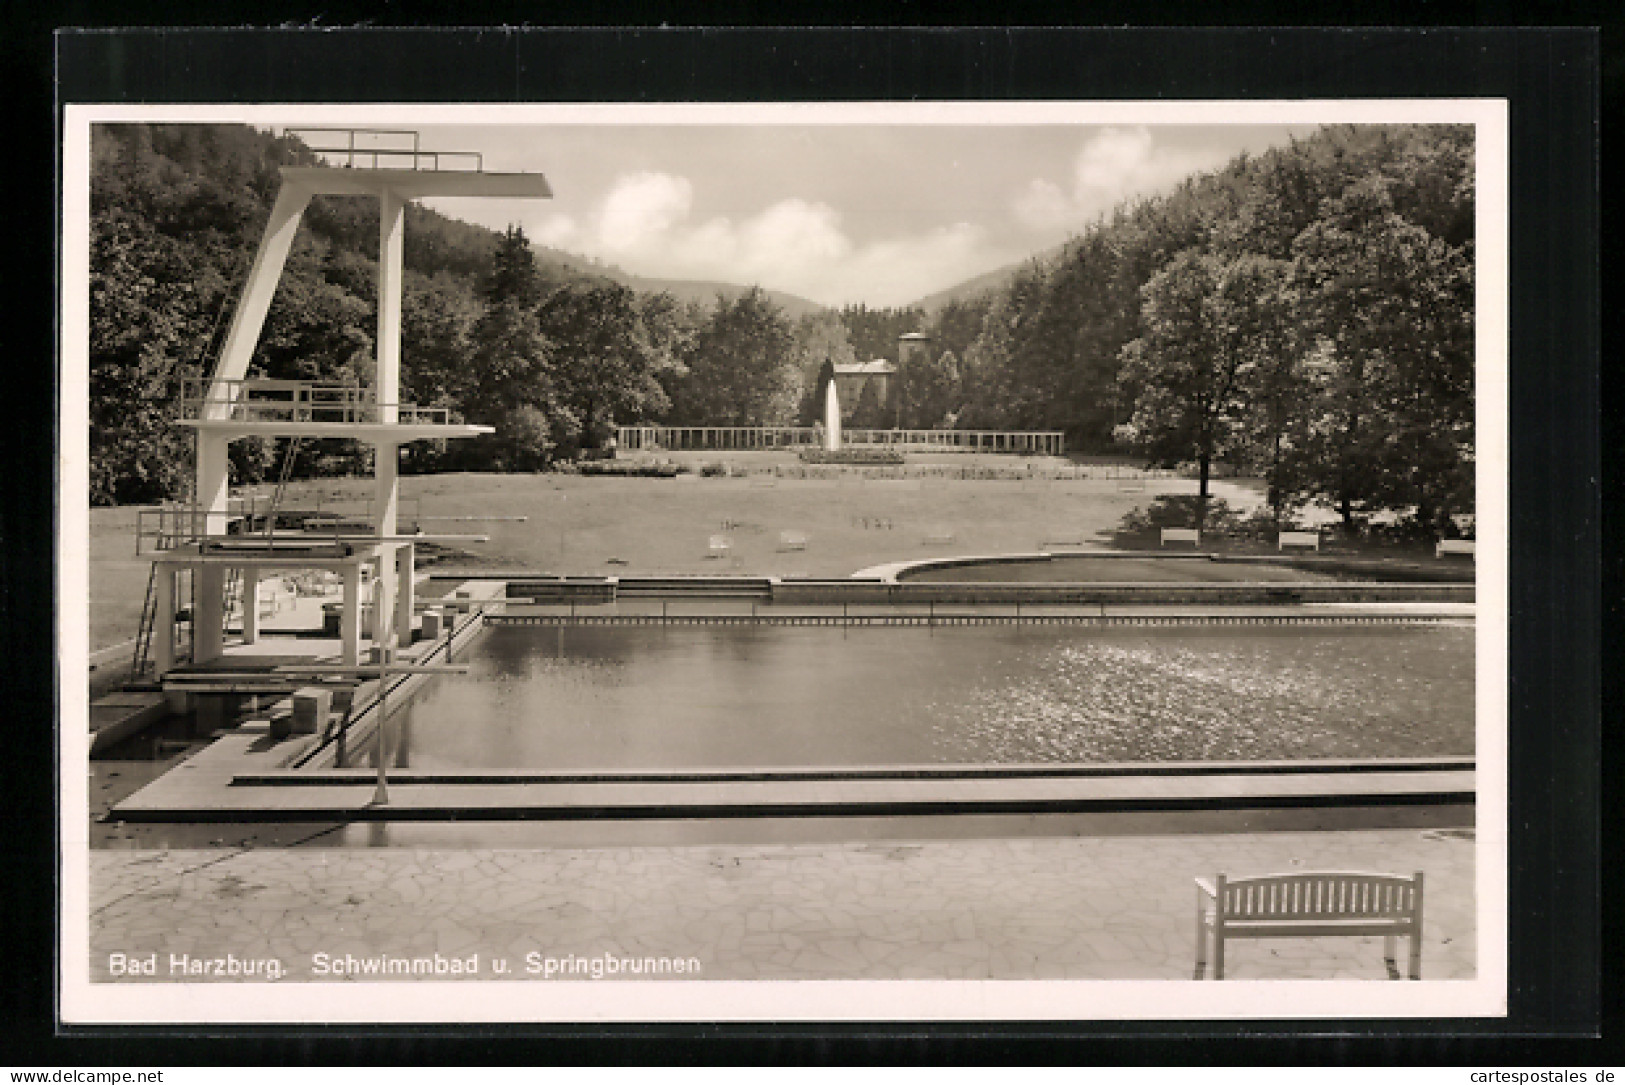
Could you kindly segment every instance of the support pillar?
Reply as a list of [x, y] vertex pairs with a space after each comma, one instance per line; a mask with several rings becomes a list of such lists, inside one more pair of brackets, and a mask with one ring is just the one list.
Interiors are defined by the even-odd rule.
[[196, 579], [195, 606], [192, 618], [193, 626], [194, 661], [200, 663], [219, 658], [224, 652], [224, 610], [225, 566], [216, 564], [202, 564], [193, 572]]
[[[205, 536], [224, 534], [226, 529], [225, 515], [229, 505], [229, 440], [223, 435], [201, 431], [197, 444], [196, 487], [196, 504], [202, 515], [196, 527]], [[223, 651], [224, 601], [224, 566], [200, 564], [194, 572], [196, 590], [192, 617], [194, 661], [201, 662], [220, 657]]]
[[397, 642], [401, 647], [411, 646], [413, 634], [413, 617], [415, 605], [415, 587], [414, 580], [415, 544], [407, 543], [397, 548], [398, 576], [399, 589], [396, 607], [396, 626]]
[[399, 446], [386, 440], [375, 445], [375, 533], [382, 537], [395, 535], [397, 531], [399, 502], [398, 468], [399, 462]]
[[395, 606], [397, 573], [396, 562], [396, 547], [386, 544], [379, 551], [373, 598], [371, 636], [376, 645], [386, 647], [392, 643], [392, 636], [396, 629], [394, 606]]
[[[298, 228], [302, 213], [311, 198], [311, 192], [285, 182], [278, 194], [242, 295], [234, 311], [215, 376], [220, 379], [235, 380], [243, 379]], [[226, 410], [229, 398], [226, 388], [210, 389], [211, 410]]]
[[229, 506], [229, 441], [224, 435], [210, 432], [199, 432], [197, 444], [196, 485], [195, 505], [203, 515], [194, 528], [206, 535], [223, 535], [226, 530], [226, 516]]
[[242, 571], [243, 582], [242, 599], [243, 614], [242, 619], [243, 644], [255, 644], [259, 637], [259, 631], [261, 596], [261, 569], [256, 566], [247, 566]]
[[361, 572], [359, 563], [344, 567], [343, 604], [340, 621], [341, 651], [341, 664], [345, 666], [358, 666], [360, 661], [361, 600], [360, 582]]
[[398, 420], [400, 360], [401, 311], [404, 241], [404, 202], [394, 190], [385, 187], [380, 195], [380, 246], [379, 255], [377, 361], [376, 389], [383, 424], [395, 424]]

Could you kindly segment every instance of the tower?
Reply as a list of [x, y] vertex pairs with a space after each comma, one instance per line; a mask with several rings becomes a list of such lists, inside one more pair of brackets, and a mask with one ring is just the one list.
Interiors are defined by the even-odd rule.
[[[341, 661], [348, 666], [360, 662], [364, 579], [374, 584], [372, 640], [381, 645], [411, 640], [414, 543], [427, 537], [397, 532], [399, 448], [424, 438], [466, 438], [493, 431], [487, 426], [453, 423], [444, 411], [400, 403], [401, 306], [406, 203], [424, 197], [549, 198], [552, 192], [541, 173], [486, 173], [477, 153], [420, 151], [416, 132], [410, 150], [357, 149], [357, 136], [378, 135], [360, 130], [307, 129], [347, 141], [347, 146], [311, 148], [346, 157], [342, 165], [282, 167], [281, 185], [212, 376], [185, 384], [179, 423], [197, 432], [194, 501], [161, 527], [149, 609], [154, 666], [159, 679], [175, 665], [177, 576], [190, 574], [194, 595], [192, 660], [200, 664], [223, 656], [227, 578], [242, 584], [244, 641], [257, 637], [259, 577], [268, 569], [315, 569], [338, 573], [345, 583], [340, 623]], [[378, 305], [375, 378], [372, 386], [250, 378], [246, 373], [304, 211], [316, 195], [368, 196], [379, 201]], [[277, 535], [276, 498], [259, 531], [256, 510], [234, 509], [229, 496], [229, 445], [245, 437], [309, 439], [331, 437], [359, 440], [375, 448], [374, 501], [367, 525], [290, 537]], [[447, 165], [472, 160], [473, 168]]]

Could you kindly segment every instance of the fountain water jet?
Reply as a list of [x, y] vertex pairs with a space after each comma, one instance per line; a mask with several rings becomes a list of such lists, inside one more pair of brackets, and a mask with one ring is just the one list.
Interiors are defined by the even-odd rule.
[[841, 419], [836, 382], [832, 379], [826, 383], [824, 447], [826, 451], [838, 451], [841, 446]]

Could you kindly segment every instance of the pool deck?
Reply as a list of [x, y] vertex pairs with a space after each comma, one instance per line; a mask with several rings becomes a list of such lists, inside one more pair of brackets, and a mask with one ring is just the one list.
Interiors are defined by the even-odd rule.
[[242, 727], [195, 757], [117, 806], [112, 816], [129, 821], [341, 820], [833, 816], [962, 813], [1044, 813], [1141, 810], [1315, 808], [1401, 803], [1422, 806], [1471, 806], [1476, 790], [1472, 764], [1357, 772], [1261, 771], [1234, 765], [1229, 772], [1160, 776], [1138, 774], [975, 777], [800, 778], [752, 779], [743, 772], [643, 779], [599, 779], [532, 772], [447, 774], [391, 769], [388, 804], [377, 804], [371, 773], [243, 772], [246, 756], [265, 736]]
[[[158, 981], [169, 981], [169, 955], [281, 960], [289, 983], [359, 978], [315, 974], [313, 956], [479, 956], [477, 979], [493, 979], [499, 959], [522, 974], [527, 954], [695, 957], [701, 979], [978, 979], [1191, 980], [1194, 960], [1194, 877], [1307, 870], [1423, 871], [1425, 878], [1423, 981], [1474, 978], [1478, 968], [1474, 841], [1471, 830], [1350, 830], [706, 846], [527, 849], [295, 848], [90, 852], [90, 961], [93, 982], [152, 982], [151, 978], [110, 976], [109, 954], [159, 955]], [[1227, 979], [1387, 979], [1380, 937], [1240, 941], [1229, 948]]]

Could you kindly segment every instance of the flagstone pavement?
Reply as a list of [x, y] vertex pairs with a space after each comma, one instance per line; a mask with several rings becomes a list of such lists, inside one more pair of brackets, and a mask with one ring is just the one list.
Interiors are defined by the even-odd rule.
[[[90, 855], [92, 981], [142, 981], [109, 973], [109, 955], [159, 956], [158, 980], [168, 980], [169, 956], [279, 960], [290, 982], [322, 980], [315, 967], [316, 956], [478, 957], [475, 978], [490, 978], [500, 962], [519, 970], [528, 955], [693, 958], [707, 979], [1190, 979], [1194, 968], [1194, 877], [1318, 869], [1426, 872], [1423, 979], [1475, 977], [1474, 841], [1470, 830], [1375, 830], [765, 845], [544, 849], [278, 848], [94, 851]], [[1268, 939], [1229, 946], [1227, 978], [1387, 979], [1380, 938]]]

